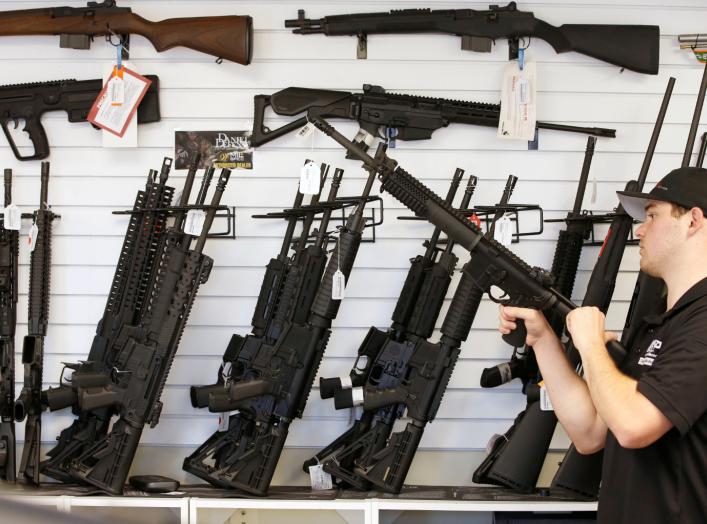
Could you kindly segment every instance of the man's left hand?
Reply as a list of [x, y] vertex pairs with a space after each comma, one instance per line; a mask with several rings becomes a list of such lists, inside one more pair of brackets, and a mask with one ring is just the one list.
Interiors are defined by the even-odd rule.
[[570, 312], [566, 318], [566, 323], [568, 331], [577, 350], [582, 354], [586, 351], [592, 351], [592, 348], [605, 347], [606, 342], [618, 339], [617, 334], [605, 331], [605, 315], [596, 307], [579, 307]]

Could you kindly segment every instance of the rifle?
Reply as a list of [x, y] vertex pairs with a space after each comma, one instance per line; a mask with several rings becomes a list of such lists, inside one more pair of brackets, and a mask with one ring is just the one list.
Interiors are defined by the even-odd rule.
[[[160, 172], [149, 170], [145, 189], [137, 192], [102, 319], [98, 323], [97, 329], [86, 361], [78, 365], [66, 365], [67, 369], [100, 375], [103, 371], [114, 367], [114, 357], [111, 349], [122, 325], [135, 325], [142, 315], [155, 254], [166, 229], [168, 214], [166, 209], [172, 200], [174, 189], [166, 184], [172, 164], [171, 159], [165, 158]], [[44, 403], [52, 411], [72, 406], [72, 413], [78, 417], [69, 427], [61, 431], [57, 445], [47, 453], [49, 458], [41, 464], [41, 472], [60, 481], [71, 483], [77, 481], [70, 475], [70, 467], [73, 460], [80, 455], [94, 442], [107, 433], [113, 411], [109, 409], [87, 411], [79, 409], [77, 396], [71, 382], [65, 381], [62, 372], [59, 388], [50, 388], [44, 392]], [[183, 193], [187, 192], [187, 187], [197, 168], [192, 164]]]
[[[320, 378], [320, 395], [322, 399], [335, 398], [336, 409], [352, 406], [355, 394], [367, 383], [374, 383], [384, 387], [399, 383], [406, 364], [420, 337], [428, 338], [431, 334], [443, 303], [457, 259], [452, 251], [454, 242], [449, 242], [443, 251], [438, 245], [441, 231], [436, 227], [429, 240], [423, 244], [426, 248], [425, 253], [412, 259], [410, 268], [392, 316], [392, 325], [386, 333], [372, 326], [358, 350], [358, 356], [348, 376], [339, 378]], [[381, 445], [385, 445], [394, 421], [401, 416], [401, 406], [395, 405], [378, 410], [366, 412], [341, 436], [303, 464], [303, 470], [307, 473], [310, 467], [320, 463], [324, 465], [324, 470], [340, 483], [347, 484], [363, 490], [367, 488], [369, 483], [353, 474], [354, 465], [362, 458], [377, 452]], [[451, 204], [465, 172], [458, 167], [452, 178], [445, 201]], [[477, 184], [477, 177], [470, 176], [462, 201], [462, 208], [467, 208]]]
[[130, 34], [137, 34], [148, 39], [156, 50], [160, 52], [176, 47], [184, 47], [217, 57], [245, 65], [250, 64], [252, 53], [252, 18], [248, 16], [223, 16], [176, 18], [152, 22], [132, 13], [130, 8], [117, 6], [115, 0], [105, 0], [101, 2], [89, 2], [85, 8], [76, 8], [68, 6], [0, 12], [0, 36], [45, 35], [59, 35], [61, 48], [89, 49], [94, 36], [105, 36], [108, 42], [113, 35], [119, 35], [122, 45], [127, 47]]
[[[307, 124], [307, 119], [305, 115], [272, 131], [264, 125], [264, 112], [269, 106], [277, 115], [294, 116], [306, 112], [324, 118], [343, 118], [358, 121], [360, 128], [353, 142], [366, 152], [376, 137], [385, 139], [416, 140], [430, 139], [434, 131], [453, 123], [494, 127], [498, 127], [500, 115], [500, 104], [460, 101], [447, 99], [388, 93], [380, 86], [363, 84], [363, 93], [290, 87], [270, 95], [255, 95], [255, 112], [251, 143], [257, 147]], [[617, 135], [614, 129], [575, 126], [541, 122], [537, 122], [536, 128], [579, 133], [613, 138]]]
[[[552, 488], [560, 488], [585, 497], [596, 498], [598, 494], [602, 471], [603, 450], [587, 455], [580, 455], [572, 444], [560, 464], [551, 484]], [[647, 314], [658, 312], [664, 312], [667, 306], [666, 301], [667, 289], [663, 280], [640, 271], [638, 276], [620, 342], [626, 347], [632, 347], [636, 339], [644, 330], [644, 319]], [[707, 88], [707, 67], [706, 65], [699, 88], [692, 120], [682, 161], [681, 167], [689, 166]], [[697, 167], [702, 164], [706, 139], [704, 135], [697, 160]]]
[[[347, 481], [358, 487], [368, 482], [386, 491], [398, 493], [401, 489], [426, 425], [434, 419], [459, 355], [461, 343], [466, 339], [484, 293], [474, 285], [467, 273], [463, 271], [462, 276], [442, 325], [440, 341], [434, 344], [428, 340], [434, 325], [434, 319], [424, 334], [418, 338], [413, 335], [410, 351], [401, 358], [396, 358], [396, 346], [385, 348], [378, 354], [374, 367], [399, 370], [388, 375], [375, 373], [360, 391], [344, 390], [335, 397], [337, 409], [361, 403], [365, 412], [378, 411], [376, 419], [387, 409], [391, 411], [383, 424], [378, 422], [370, 433], [352, 445], [350, 449], [363, 448], [353, 462], [352, 471], [345, 471]], [[517, 179], [511, 175], [508, 180], [501, 199], [486, 236], [492, 239], [496, 222], [504, 213]], [[406, 408], [410, 420], [404, 430], [391, 435], [394, 422]], [[342, 473], [336, 456], [325, 463], [324, 469], [337, 476]]]
[[[44, 113], [54, 111], [63, 111], [67, 113], [69, 122], [84, 122], [103, 87], [103, 80], [99, 79], [78, 81], [74, 79], [54, 81], [0, 86], [0, 124], [14, 154], [18, 160], [33, 160], [46, 158], [49, 154], [49, 145], [46, 133], [41, 123], [41, 119]], [[157, 122], [161, 118], [159, 104], [159, 78], [154, 75], [145, 75], [151, 82], [146, 93], [137, 110], [137, 120], [139, 124]], [[21, 119], [25, 120], [23, 131], [27, 132], [34, 147], [33, 154], [24, 156], [20, 154], [8, 126], [11, 121], [16, 129]]]
[[[15, 372], [15, 333], [17, 320], [18, 274], [19, 231], [6, 228], [5, 218], [0, 229], [0, 479], [12, 482], [16, 481], [16, 463], [14, 418]], [[4, 169], [4, 206], [9, 206], [12, 201], [12, 169]]]
[[406, 9], [387, 12], [329, 16], [319, 19], [305, 19], [304, 10], [298, 10], [298, 19], [285, 20], [285, 28], [295, 28], [293, 32], [299, 34], [354, 35], [358, 37], [357, 58], [367, 58], [367, 35], [372, 34], [395, 34], [444, 33], [462, 37], [461, 46], [463, 50], [490, 52], [492, 42], [498, 38], [508, 38], [511, 58], [516, 58], [520, 39], [527, 37], [536, 37], [549, 43], [557, 53], [573, 51], [640, 73], [657, 74], [659, 65], [659, 27], [644, 25], [591, 25], [567, 24], [557, 27], [534, 17], [533, 13], [517, 10], [515, 1], [505, 6], [490, 6], [488, 10], [458, 9], [454, 10]]
[[156, 427], [162, 408], [160, 397], [199, 286], [207, 281], [214, 261], [202, 253], [205, 243], [231, 172], [225, 168], [221, 173], [210, 206], [196, 205], [206, 209], [205, 219], [193, 249], [189, 249], [194, 237], [181, 229], [187, 210], [188, 192], [183, 192], [180, 204], [175, 211], [175, 220], [172, 227], [168, 227], [158, 246], [142, 317], [136, 325], [123, 324], [110, 350], [113, 368], [97, 373], [92, 368], [83, 373], [79, 364], [71, 379], [71, 385], [81, 411], [111, 408], [118, 417], [106, 435], [100, 437], [69, 464], [69, 474], [78, 480], [95, 486], [112, 494], [121, 494], [145, 424]]
[[[184, 461], [184, 469], [217, 486], [228, 488], [237, 488], [256, 495], [264, 495], [267, 491], [293, 419], [301, 417], [330, 335], [330, 325], [337, 315], [341, 300], [333, 295], [336, 275], [340, 272], [345, 279], [350, 275], [361, 241], [365, 225], [364, 210], [367, 203], [379, 199], [370, 195], [376, 173], [371, 172], [360, 197], [339, 200], [356, 206], [339, 233], [339, 238], [325, 269], [326, 254], [325, 245], [328, 214], [325, 210], [317, 237], [307, 256], [311, 260], [299, 275], [288, 275], [280, 296], [280, 302], [291, 307], [276, 313], [283, 321], [276, 341], [271, 345], [261, 337], [237, 337], [237, 343], [228, 346], [234, 349], [229, 378], [220, 389], [213, 389], [208, 396], [208, 407], [211, 412], [239, 411], [228, 417], [228, 429], [216, 432]], [[311, 299], [298, 290], [313, 291]], [[300, 285], [297, 281], [313, 282], [313, 286]]]
[[42, 374], [44, 343], [48, 322], [50, 290], [52, 222], [57, 216], [48, 207], [49, 162], [41, 162], [41, 185], [39, 206], [33, 215], [34, 222], [31, 237], [30, 274], [28, 320], [28, 333], [23, 339], [22, 361], [24, 365], [24, 381], [22, 390], [14, 405], [14, 416], [16, 421], [20, 422], [26, 419], [24, 445], [18, 474], [22, 475], [30, 483], [39, 484], [39, 463], [41, 439], [42, 385]]

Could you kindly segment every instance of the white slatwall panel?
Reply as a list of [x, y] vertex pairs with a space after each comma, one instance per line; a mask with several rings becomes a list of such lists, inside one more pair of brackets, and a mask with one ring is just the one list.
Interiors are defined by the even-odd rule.
[[[48, 114], [43, 121], [52, 147], [50, 201], [62, 218], [55, 226], [51, 313], [44, 372], [46, 385], [56, 385], [63, 363], [85, 356], [111, 280], [126, 221], [109, 212], [129, 206], [148, 169], [158, 167], [164, 155], [172, 155], [173, 129], [243, 129], [252, 126], [252, 96], [292, 86], [355, 90], [367, 82], [400, 92], [497, 103], [500, 77], [508, 52], [504, 42], [488, 54], [461, 52], [459, 39], [451, 36], [377, 35], [369, 37], [369, 60], [356, 61], [354, 38], [292, 35], [281, 23], [304, 7], [309, 17], [413, 7], [486, 8], [479, 2], [213, 1], [185, 1], [138, 0], [120, 2], [148, 19], [197, 15], [252, 14], [255, 28], [254, 62], [248, 67], [227, 63], [216, 65], [210, 57], [181, 48], [158, 54], [143, 37], [131, 41], [132, 64], [139, 72], [160, 75], [162, 122], [141, 126], [136, 150], [103, 150], [99, 133], [87, 125], [67, 123], [64, 113]], [[661, 25], [661, 71], [656, 77], [621, 70], [575, 53], [556, 55], [547, 44], [534, 38], [529, 52], [539, 71], [539, 120], [552, 122], [617, 128], [618, 139], [599, 139], [592, 169], [597, 202], [584, 204], [599, 211], [615, 207], [615, 192], [638, 172], [668, 76], [678, 77], [675, 92], [649, 176], [649, 185], [680, 162], [702, 69], [688, 53], [677, 49], [676, 34], [700, 31], [694, 20], [704, 20], [707, 8], [704, 0], [681, 0], [668, 7], [660, 0], [574, 2], [526, 0], [520, 7], [551, 23], [624, 23]], [[247, 333], [265, 262], [279, 249], [282, 223], [252, 220], [251, 215], [290, 205], [302, 158], [309, 157], [347, 169], [341, 193], [356, 193], [366, 179], [356, 162], [348, 161], [336, 144], [320, 134], [312, 143], [285, 136], [256, 151], [254, 170], [234, 173], [223, 201], [238, 208], [237, 241], [212, 241], [206, 246], [216, 265], [209, 282], [202, 288], [163, 396], [165, 407], [160, 425], [143, 435], [145, 449], [173, 449], [162, 465], [163, 473], [179, 476], [182, 456], [209, 436], [216, 423], [214, 416], [191, 408], [187, 395], [190, 384], [212, 382], [223, 350], [233, 332]], [[498, 141], [492, 129], [455, 126], [435, 132], [432, 141], [400, 142], [390, 155], [439, 193], [445, 193], [450, 175], [458, 165], [481, 178], [474, 202], [496, 202], [509, 172], [521, 177], [513, 201], [542, 204], [548, 217], [561, 217], [572, 204], [585, 143], [583, 136], [541, 130], [539, 151], [525, 151], [525, 143]], [[479, 460], [489, 435], [504, 431], [524, 404], [516, 383], [487, 392], [477, 386], [481, 369], [507, 359], [509, 351], [497, 335], [495, 306], [485, 299], [435, 422], [426, 431], [417, 461], [472, 455]], [[430, 225], [395, 220], [410, 213], [388, 195], [383, 195], [387, 222], [377, 231], [378, 242], [362, 246], [320, 373], [324, 375], [346, 373], [369, 325], [386, 327], [411, 257], [419, 252]], [[67, 78], [98, 78], [114, 49], [97, 39], [90, 51], [61, 50], [54, 38], [18, 37], [2, 39], [0, 84]], [[294, 422], [285, 455], [322, 447], [346, 428], [351, 414], [334, 410], [330, 402], [319, 399], [315, 388], [302, 421]], [[39, 164], [17, 162], [2, 140], [0, 161], [15, 171], [14, 201], [26, 209], [37, 206]], [[639, 262], [637, 250], [629, 248], [623, 264], [608, 322], [611, 329], [621, 329]], [[559, 226], [547, 223], [544, 233], [513, 246], [513, 250], [531, 264], [549, 267]], [[19, 338], [26, 329], [28, 252], [21, 251]], [[598, 250], [590, 247], [582, 257], [574, 298], [580, 301]], [[43, 440], [48, 444], [71, 419], [66, 412], [45, 416]], [[0, 2], [2, 10], [82, 3], [46, 0]], [[447, 478], [449, 482], [469, 483], [471, 465]], [[352, 137], [356, 125], [342, 121], [336, 127]], [[413, 468], [411, 482], [424, 482], [423, 468]], [[568, 439], [557, 434], [552, 448], [563, 449]], [[18, 389], [22, 380], [21, 361], [17, 354]], [[172, 181], [181, 187], [184, 172], [177, 172]], [[270, 118], [270, 128], [288, 120]], [[293, 473], [278, 473], [292, 482]]]

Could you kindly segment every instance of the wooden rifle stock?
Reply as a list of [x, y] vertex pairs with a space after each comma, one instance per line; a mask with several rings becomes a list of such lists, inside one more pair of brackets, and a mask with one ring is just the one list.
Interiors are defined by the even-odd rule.
[[41, 35], [84, 35], [89, 37], [83, 44], [68, 44], [68, 47], [88, 48], [90, 37], [103, 36], [137, 34], [148, 39], [157, 51], [161, 52], [176, 47], [184, 47], [244, 65], [250, 64], [252, 54], [252, 17], [239, 15], [183, 18], [174, 18], [156, 22], [149, 21], [134, 13], [128, 8], [115, 7], [115, 3], [106, 2], [87, 8], [62, 7], [0, 12], [0, 36]]

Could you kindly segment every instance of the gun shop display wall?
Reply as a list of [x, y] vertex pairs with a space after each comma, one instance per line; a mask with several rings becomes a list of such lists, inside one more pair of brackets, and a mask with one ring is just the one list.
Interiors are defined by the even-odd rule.
[[[17, 481], [66, 481], [119, 495], [129, 475], [157, 474], [262, 496], [271, 486], [310, 486], [309, 466], [330, 462], [323, 472], [343, 487], [398, 492], [403, 484], [471, 486], [474, 476], [499, 484], [479, 470], [494, 435], [504, 435], [529, 400], [521, 389], [537, 390], [537, 375], [520, 346], [516, 352], [497, 332], [497, 306], [484, 291], [522, 303], [521, 295], [556, 315], [582, 302], [608, 227], [616, 219], [617, 191], [640, 175], [647, 149], [655, 148], [645, 186], [685, 161], [687, 135], [696, 137], [687, 162], [695, 166], [706, 119], [694, 109], [704, 70], [690, 49], [681, 49], [677, 36], [699, 32], [707, 10], [702, 0], [682, 0], [679, 7], [655, 0], [574, 2], [528, 0], [489, 11], [488, 4], [463, 2], [121, 1], [116, 6], [49, 0], [0, 2], [0, 117], [14, 143], [0, 142], [0, 159], [11, 187], [3, 223], [21, 222], [20, 229], [3, 229], [0, 274], [4, 385], [14, 353], [15, 391], [3, 391], [4, 478], [10, 479], [10, 425], [15, 424]], [[85, 120], [103, 82], [34, 84], [65, 79], [106, 80], [118, 60], [115, 44], [131, 31], [123, 66], [153, 81], [137, 109], [135, 145], [123, 148]], [[413, 9], [433, 9], [432, 13], [399, 11], [393, 34], [342, 35], [294, 34], [318, 18]], [[622, 332], [638, 272], [638, 249], [628, 233], [607, 315], [609, 329]], [[239, 144], [250, 136], [249, 166], [237, 162], [224, 171], [197, 164], [196, 152], [212, 161], [213, 148], [175, 147], [175, 133], [188, 141], [190, 131]], [[439, 10], [478, 10], [481, 35], [444, 34], [442, 17], [429, 35], [421, 20]], [[530, 488], [550, 485], [570, 441], [558, 428]], [[561, 230], [572, 230], [580, 246], [561, 248], [575, 285], [560, 291], [549, 274]], [[486, 280], [464, 266], [485, 265], [484, 250], [499, 247], [507, 280]], [[127, 7], [145, 20], [241, 15], [252, 19], [219, 19], [149, 28], [125, 21]], [[111, 27], [83, 40], [70, 10], [47, 14], [45, 9], [81, 8], [84, 21], [99, 18]], [[426, 189], [405, 200], [400, 167], [440, 197], [432, 206]], [[650, 143], [670, 76], [676, 79], [659, 139]], [[505, 110], [535, 113], [530, 139], [498, 137], [499, 118], [510, 135], [522, 136], [526, 120]], [[514, 373], [519, 379], [494, 387], [480, 387], [482, 372], [491, 373]], [[501, 95], [509, 62], [528, 85]], [[519, 11], [555, 26], [529, 37]], [[344, 434], [347, 452], [369, 456], [316, 455]], [[120, 103], [132, 103], [133, 79], [126, 76]], [[498, 28], [520, 36], [509, 44], [507, 37], [482, 38]], [[400, 449], [402, 437], [413, 441], [395, 461], [383, 451]], [[9, 325], [16, 285], [16, 334]], [[16, 271], [11, 259], [15, 242], [20, 244]], [[610, 32], [593, 24], [616, 24]]]

